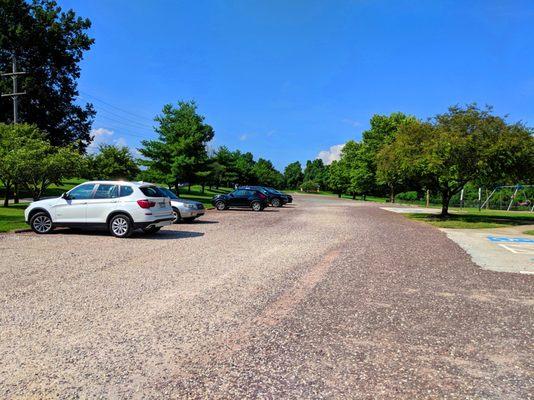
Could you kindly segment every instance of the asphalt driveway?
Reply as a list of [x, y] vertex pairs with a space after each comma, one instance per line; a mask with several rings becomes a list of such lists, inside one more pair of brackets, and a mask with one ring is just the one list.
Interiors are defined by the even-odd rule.
[[115, 239], [105, 234], [63, 231], [47, 236], [24, 234], [0, 235], [0, 398], [34, 397], [129, 398], [476, 398], [528, 399], [534, 392], [533, 334], [534, 320], [534, 276], [486, 271], [473, 264], [469, 256], [440, 230], [409, 220], [373, 205], [317, 196], [296, 196], [295, 205], [260, 213], [243, 211], [210, 212], [198, 223], [172, 226], [149, 238], [139, 234], [128, 240]]

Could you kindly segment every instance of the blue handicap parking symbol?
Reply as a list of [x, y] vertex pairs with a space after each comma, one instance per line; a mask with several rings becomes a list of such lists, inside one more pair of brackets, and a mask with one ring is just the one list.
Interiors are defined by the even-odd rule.
[[518, 237], [513, 238], [515, 237], [494, 236], [488, 236], [487, 239], [493, 242], [499, 242], [518, 243], [534, 243], [534, 239]]

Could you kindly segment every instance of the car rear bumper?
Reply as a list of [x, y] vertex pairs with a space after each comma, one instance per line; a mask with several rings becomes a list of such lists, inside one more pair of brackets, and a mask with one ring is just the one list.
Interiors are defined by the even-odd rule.
[[141, 229], [150, 227], [154, 226], [156, 227], [160, 227], [168, 225], [171, 225], [174, 219], [173, 215], [172, 217], [161, 218], [150, 221], [148, 221], [138, 222], [134, 223], [134, 228], [137, 229]]

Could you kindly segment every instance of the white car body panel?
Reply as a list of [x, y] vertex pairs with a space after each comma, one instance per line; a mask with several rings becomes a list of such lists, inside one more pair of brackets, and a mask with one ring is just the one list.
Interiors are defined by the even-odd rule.
[[[54, 225], [59, 226], [89, 225], [106, 226], [111, 213], [120, 211], [129, 215], [133, 221], [135, 227], [162, 226], [172, 223], [173, 216], [170, 201], [167, 197], [151, 197], [144, 194], [141, 189], [150, 186], [157, 186], [148, 183], [140, 182], [108, 181], [90, 181], [81, 184], [72, 189], [68, 193], [84, 185], [95, 184], [92, 195], [94, 197], [99, 185], [130, 187], [132, 193], [120, 198], [120, 192], [112, 194], [110, 190], [108, 195], [116, 197], [106, 198], [68, 199], [61, 197], [33, 202], [25, 209], [25, 220], [29, 224], [30, 215], [37, 210], [44, 210], [49, 214]], [[156, 203], [153, 207], [143, 208], [136, 202], [139, 200], [147, 200]]]

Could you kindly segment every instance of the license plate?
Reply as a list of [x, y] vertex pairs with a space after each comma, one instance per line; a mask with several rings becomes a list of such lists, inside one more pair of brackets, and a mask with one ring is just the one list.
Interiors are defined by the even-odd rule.
[[169, 225], [173, 224], [172, 223], [172, 221], [164, 221], [160, 222], [154, 225], [157, 227], [161, 227]]

